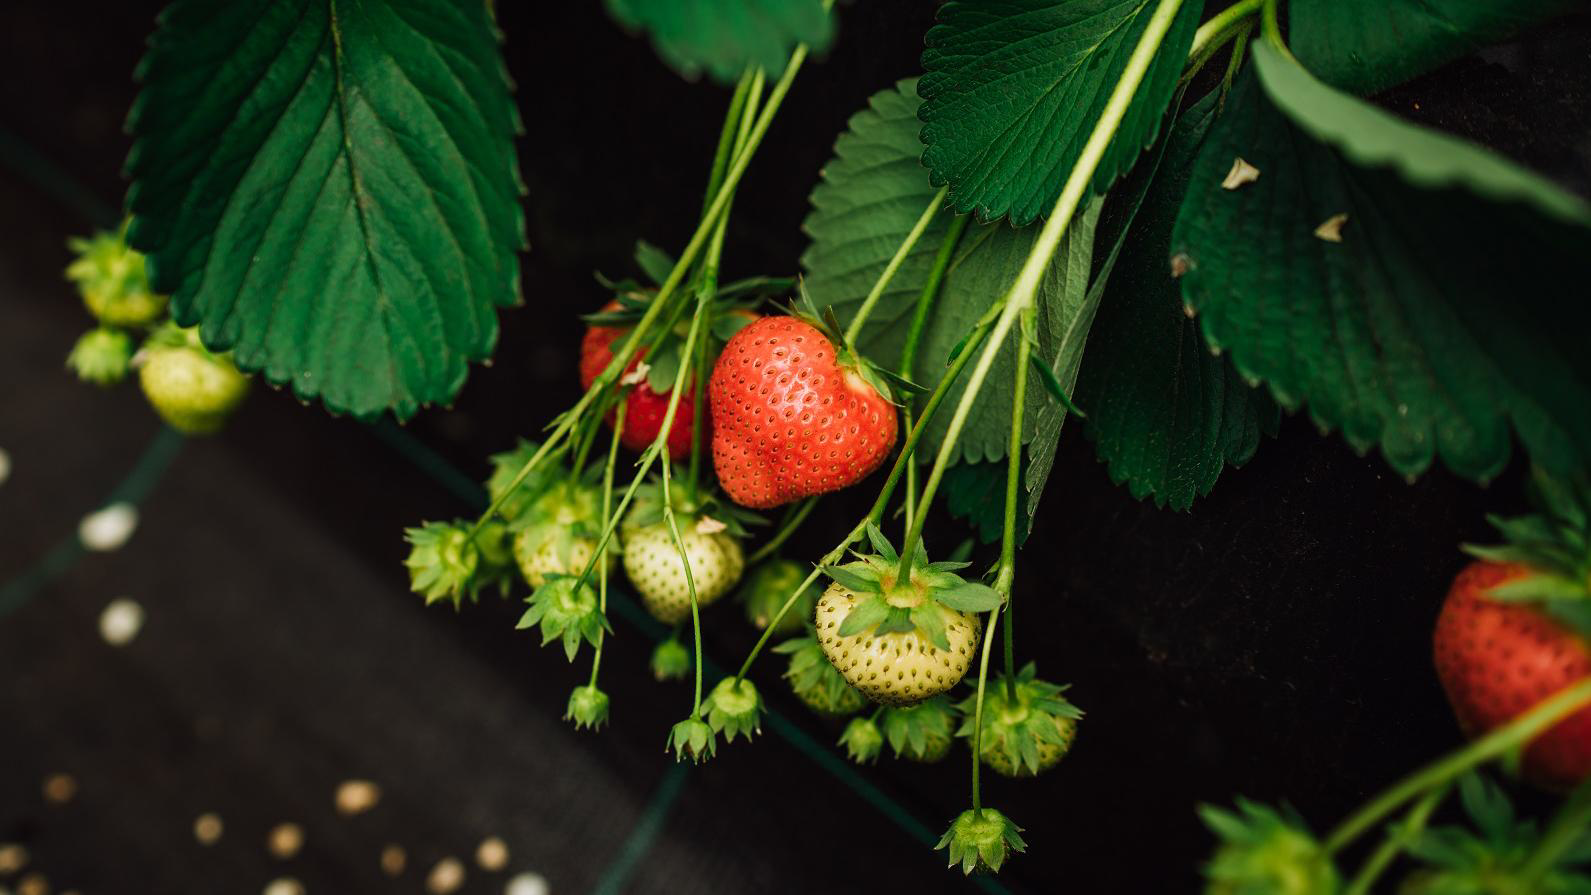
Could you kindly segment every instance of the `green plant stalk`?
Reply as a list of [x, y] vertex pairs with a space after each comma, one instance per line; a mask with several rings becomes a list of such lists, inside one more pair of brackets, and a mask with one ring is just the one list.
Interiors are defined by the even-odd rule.
[[918, 504], [916, 516], [901, 548], [903, 577], [909, 575], [914, 552], [926, 521], [927, 513], [978, 393], [1018, 314], [1033, 302], [1037, 288], [1091, 183], [1097, 169], [1174, 18], [1184, 0], [1160, 0], [1107, 102], [1018, 276], [1002, 299], [1004, 306], [953, 415]]
[[702, 643], [698, 600], [689, 558], [681, 537], [672, 504], [670, 486], [671, 478], [669, 453], [665, 442], [662, 450], [663, 513], [684, 569], [690, 603], [693, 632], [693, 648], [695, 659], [695, 676], [693, 706], [689, 718], [699, 719], [703, 688]]
[[1579, 784], [1560, 809], [1516, 874], [1520, 893], [1538, 892], [1538, 885], [1561, 859], [1566, 851], [1581, 841], [1591, 819], [1591, 780]]
[[[917, 352], [932, 308], [936, 301], [943, 279], [955, 250], [970, 218], [968, 215], [956, 215], [942, 240], [921, 292], [917, 299], [902, 350], [898, 371], [901, 378], [912, 379]], [[905, 513], [904, 525], [907, 530], [911, 528], [917, 487], [917, 472], [915, 462], [906, 466], [906, 490], [903, 505]], [[907, 394], [904, 399], [902, 410], [902, 426], [909, 433], [913, 428], [914, 396]]]
[[726, 214], [731, 196], [750, 163], [808, 53], [807, 45], [801, 44], [795, 48], [785, 69], [747, 136], [743, 151], [735, 156], [715, 196], [669, 275], [660, 286], [654, 300], [623, 342], [606, 367], [574, 407], [559, 416], [551, 434], [505, 489], [503, 494], [493, 501], [471, 529], [472, 540], [530, 474], [566, 436], [573, 425], [600, 393], [608, 389], [633, 357], [642, 340], [709, 239], [713, 229]]
[[853, 346], [859, 337], [862, 329], [883, 294], [907, 256], [914, 248], [941, 207], [948, 191], [948, 185], [939, 189], [898, 247], [858, 309], [843, 335], [847, 347]]
[[[625, 422], [626, 402], [617, 402], [611, 442], [604, 470], [601, 511], [604, 521], [608, 518], [612, 503], [613, 485], [619, 445]], [[603, 545], [602, 553], [598, 555], [598, 570], [599, 614], [606, 620], [609, 575], [608, 564], [605, 560], [607, 545]], [[602, 652], [605, 641], [605, 630], [598, 628], [588, 685], [594, 689], [597, 683]]]
[[710, 167], [708, 184], [703, 200], [701, 214], [705, 216], [722, 183], [723, 178], [734, 152], [735, 138], [739, 130], [753, 81], [761, 78], [761, 68], [748, 68], [737, 81], [728, 110], [725, 115], [712, 163]]
[[1261, 26], [1263, 36], [1274, 48], [1288, 59], [1298, 65], [1298, 60], [1294, 56], [1282, 36], [1278, 19], [1278, 0], [1263, 0], [1263, 5], [1261, 13]]
[[1402, 826], [1388, 833], [1385, 839], [1366, 860], [1348, 888], [1343, 891], [1343, 895], [1369, 895], [1372, 886], [1403, 850], [1421, 834], [1435, 809], [1448, 793], [1448, 787], [1442, 786], [1431, 790], [1410, 809]]
[[[982, 809], [981, 801], [980, 782], [982, 723], [988, 667], [994, 638], [985, 636], [981, 653], [974, 710], [973, 736], [971, 746], [972, 758], [971, 793], [974, 812], [981, 813]], [[1000, 607], [996, 606], [989, 614], [987, 625], [990, 630], [999, 622]]]
[[797, 505], [787, 514], [780, 527], [770, 539], [747, 558], [746, 566], [752, 566], [771, 555], [788, 540], [812, 512], [820, 498], [815, 496], [807, 498]]
[[999, 570], [993, 588], [1004, 597], [1007, 610], [1001, 624], [1004, 646], [1005, 682], [1008, 701], [1016, 702], [1012, 600], [1016, 551], [1016, 523], [1020, 498], [1022, 441], [1025, 411], [1026, 389], [1035, 313], [1031, 305], [1020, 317], [1021, 330], [1017, 351], [1010, 441], [1008, 445], [1008, 464]]
[[1248, 26], [1248, 19], [1261, 10], [1265, 0], [1241, 0], [1218, 13], [1199, 27], [1195, 33], [1189, 53], [1189, 59], [1194, 61], [1194, 67], [1201, 65], [1223, 45], [1231, 40], [1237, 31]]
[[1406, 777], [1365, 805], [1338, 826], [1325, 841], [1324, 847], [1328, 855], [1340, 850], [1404, 803], [1436, 787], [1444, 785], [1470, 769], [1520, 747], [1570, 714], [1591, 703], [1591, 678], [1586, 678], [1543, 701], [1505, 725]]
[[736, 681], [743, 679], [783, 618], [792, 608], [803, 591], [817, 580], [823, 567], [833, 563], [843, 556], [846, 548], [863, 537], [868, 523], [879, 524], [894, 489], [911, 461], [910, 457], [930, 421], [952, 385], [969, 361], [974, 350], [987, 334], [1000, 307], [997, 302], [975, 326], [967, 343], [936, 386], [920, 418], [897, 456], [878, 497], [866, 517], [854, 527], [840, 543], [820, 560], [804, 580], [796, 586], [772, 618], [737, 673]]

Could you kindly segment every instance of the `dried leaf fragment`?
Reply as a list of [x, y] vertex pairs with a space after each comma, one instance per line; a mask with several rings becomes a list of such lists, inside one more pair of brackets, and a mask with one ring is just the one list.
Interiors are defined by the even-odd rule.
[[1235, 157], [1231, 168], [1221, 184], [1222, 188], [1231, 191], [1239, 188], [1258, 179], [1260, 175], [1259, 169], [1240, 157]]

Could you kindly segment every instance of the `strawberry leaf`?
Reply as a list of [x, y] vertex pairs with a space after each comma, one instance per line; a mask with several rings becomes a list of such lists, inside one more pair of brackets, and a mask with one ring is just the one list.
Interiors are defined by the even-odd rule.
[[644, 240], [637, 240], [634, 253], [634, 259], [637, 265], [654, 285], [661, 285], [670, 275], [676, 263], [675, 259], [664, 250]]
[[934, 604], [926, 604], [910, 610], [910, 623], [916, 629], [921, 631], [933, 645], [942, 650], [950, 650], [945, 621], [942, 614]]
[[425, 404], [450, 402], [466, 380], [468, 362], [488, 357], [497, 339], [496, 309], [520, 301], [517, 252], [526, 247], [514, 139], [521, 127], [486, 4], [430, 0], [286, 0], [276, 3], [178, 0], [166, 9], [138, 72], [144, 86], [130, 114], [129, 242], [146, 253], [154, 287], [171, 295], [175, 320], [198, 326], [208, 348], [232, 351], [237, 364], [332, 410], [368, 418], [389, 410], [403, 420]]
[[882, 531], [875, 523], [869, 520], [865, 529], [866, 535], [875, 552], [891, 564], [897, 564], [899, 560], [899, 555]]
[[[926, 35], [921, 83], [923, 163], [933, 171], [932, 186], [950, 185], [946, 207], [990, 221], [1008, 215], [1016, 227], [1030, 223], [1053, 206], [1158, 5], [1150, 0], [981, 0], [947, 3], [940, 9], [939, 23]], [[1153, 142], [1163, 113], [1173, 95], [1200, 17], [1202, 2], [1183, 2], [1097, 168], [1092, 189], [1101, 194], [1134, 164], [1142, 150]]]
[[[813, 209], [803, 225], [813, 240], [802, 259], [806, 290], [819, 308], [832, 308], [842, 321], [850, 321], [897, 248], [937, 192], [920, 161], [917, 82], [906, 80], [871, 97], [869, 107], [852, 117], [810, 198]], [[969, 226], [957, 245], [921, 340], [910, 380], [936, 384], [974, 326], [1005, 286], [1012, 282], [1031, 249], [1038, 228], [1017, 230], [1003, 224]], [[1076, 216], [1038, 290], [1037, 338], [1042, 358], [1068, 388], [1074, 380], [1093, 314], [1087, 291], [1098, 202], [1092, 202]], [[896, 368], [915, 304], [954, 216], [948, 209], [932, 219], [914, 249], [906, 255], [858, 338], [857, 349], [882, 368]], [[1015, 339], [1007, 339], [965, 424], [955, 455], [957, 463], [1003, 459], [1008, 448], [1016, 355]], [[930, 456], [938, 449], [965, 384], [965, 376], [947, 392], [944, 409], [929, 424], [920, 449]], [[1036, 387], [1026, 397], [1024, 432], [1030, 441], [1050, 400]]]
[[1325, 82], [1355, 93], [1370, 94], [1392, 86], [1494, 43], [1501, 42], [1537, 23], [1584, 7], [1578, 0], [1422, 0], [1416, 3], [1381, 0], [1293, 0], [1288, 9], [1290, 46], [1302, 63]]
[[[1455, 473], [1481, 482], [1497, 475], [1510, 459], [1512, 429], [1534, 460], [1556, 476], [1591, 468], [1591, 357], [1581, 336], [1591, 328], [1591, 303], [1561, 301], [1563, 284], [1579, 280], [1591, 243], [1591, 206], [1546, 181], [1480, 148], [1405, 122], [1326, 86], [1261, 41], [1253, 47], [1253, 68], [1240, 77], [1195, 166], [1171, 242], [1185, 301], [1198, 315], [1207, 342], [1227, 352], [1245, 378], [1264, 381], [1283, 407], [1305, 407], [1322, 428], [1340, 427], [1349, 444], [1363, 453], [1376, 445], [1393, 468], [1408, 477], [1423, 473], [1438, 456]], [[1220, 186], [1237, 157], [1259, 169], [1259, 179], [1232, 190]], [[1331, 238], [1316, 235], [1319, 224], [1346, 212], [1348, 224]]]
[[611, 16], [628, 28], [646, 31], [662, 59], [689, 79], [704, 71], [720, 82], [733, 82], [748, 66], [759, 67], [776, 76], [797, 44], [804, 43], [816, 52], [825, 49], [833, 35], [833, 21], [822, 0], [606, 0]]

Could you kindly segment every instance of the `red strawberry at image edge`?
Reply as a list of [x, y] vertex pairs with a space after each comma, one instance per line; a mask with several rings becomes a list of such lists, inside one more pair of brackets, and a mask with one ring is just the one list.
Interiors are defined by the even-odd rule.
[[[1501, 602], [1486, 595], [1492, 588], [1533, 574], [1527, 566], [1478, 560], [1465, 568], [1455, 579], [1438, 618], [1433, 639], [1436, 670], [1465, 734], [1476, 736], [1500, 726], [1591, 673], [1591, 655], [1583, 638], [1530, 604]], [[1586, 707], [1564, 719], [1531, 742], [1524, 753], [1522, 770], [1529, 781], [1553, 790], [1566, 790], [1591, 775], [1591, 707]]]
[[764, 509], [848, 487], [869, 475], [883, 463], [895, 444], [897, 433], [896, 409], [850, 364], [842, 362], [830, 340], [817, 328], [792, 316], [763, 317], [740, 330], [727, 343], [709, 379], [713, 461], [720, 484], [731, 500], [746, 507]]
[[[625, 427], [619, 439], [627, 448], [639, 452], [650, 445], [659, 433], [666, 415], [669, 393], [657, 393], [643, 380], [631, 388], [626, 399]], [[579, 371], [582, 389], [588, 389], [613, 358], [612, 343], [629, 331], [625, 327], [589, 326], [582, 340]], [[694, 384], [688, 384], [681, 398], [668, 439], [668, 447], [671, 457], [678, 459], [689, 455], [693, 442], [694, 400]], [[625, 370], [625, 374], [633, 372], [644, 357], [645, 348], [639, 350]], [[616, 300], [602, 307], [605, 312], [621, 308]], [[607, 420], [611, 426], [614, 417], [611, 412]]]

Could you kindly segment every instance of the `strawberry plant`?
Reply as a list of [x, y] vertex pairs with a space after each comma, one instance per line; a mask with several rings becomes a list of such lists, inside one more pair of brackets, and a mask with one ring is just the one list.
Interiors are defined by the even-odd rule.
[[[408, 529], [410, 586], [430, 604], [527, 593], [521, 622], [574, 661], [590, 646], [590, 677], [568, 697], [567, 720], [596, 729], [625, 707], [599, 687], [611, 599], [626, 586], [671, 633], [651, 656], [654, 676], [693, 684], [666, 742], [677, 758], [700, 762], [758, 731], [778, 673], [752, 674], [776, 633], [787, 686], [835, 730], [851, 759], [936, 761], [967, 740], [971, 803], [938, 841], [953, 866], [994, 871], [1026, 847], [1022, 826], [984, 802], [982, 768], [1018, 778], [1050, 772], [1087, 728], [1058, 681], [1067, 661], [1035, 637], [1019, 670], [1014, 608], [1020, 554], [1050, 480], [1096, 473], [1056, 467], [1060, 434], [1075, 417], [1111, 478], [1140, 498], [1183, 511], [1276, 435], [1282, 413], [1300, 413], [1409, 478], [1440, 464], [1477, 484], [1499, 476], [1517, 449], [1549, 480], [1583, 490], [1591, 467], [1591, 354], [1583, 346], [1591, 305], [1559, 299], [1591, 249], [1591, 203], [1488, 149], [1404, 120], [1364, 97], [1569, 10], [1568, 2], [1284, 0], [951, 0], [924, 36], [920, 76], [882, 85], [850, 120], [813, 185], [800, 270], [725, 281], [745, 177], [792, 87], [844, 17], [826, 0], [609, 0], [608, 11], [681, 73], [729, 88], [692, 233], [674, 254], [638, 238], [634, 262], [648, 282], [597, 277], [568, 407], [492, 462], [483, 514]], [[515, 147], [538, 84], [515, 102], [490, 1], [174, 0], [150, 42], [133, 111], [126, 227], [79, 243], [69, 274], [97, 322], [68, 359], [82, 379], [108, 385], [136, 370], [151, 405], [176, 429], [219, 430], [256, 378], [336, 414], [403, 419], [454, 399], [498, 343], [500, 311], [520, 306], [526, 197]], [[1431, 862], [1416, 890], [1453, 891], [1478, 846], [1420, 831], [1458, 774], [1522, 746], [1527, 775], [1560, 788], [1579, 785], [1590, 769], [1581, 715], [1551, 726], [1586, 701], [1585, 512], [1559, 500], [1551, 520], [1506, 522], [1510, 542], [1457, 581], [1436, 635], [1440, 673], [1473, 746], [1317, 841], [1295, 816], [1254, 803], [1205, 815], [1224, 842], [1209, 869], [1212, 892], [1338, 892], [1337, 850], [1412, 799], [1414, 810], [1346, 891], [1365, 891], [1401, 848]], [[705, 679], [703, 613], [745, 579], [745, 612], [761, 634], [732, 675]], [[1572, 872], [1557, 821], [1536, 841], [1477, 816], [1486, 848], [1520, 857], [1520, 885]], [[821, 519], [831, 550], [796, 556], [786, 545], [810, 519]], [[978, 538], [954, 559], [931, 561], [928, 546], [960, 541], [940, 503]], [[818, 504], [852, 488], [872, 498], [859, 519]], [[1560, 822], [1578, 836], [1588, 813], [1577, 794]]]

